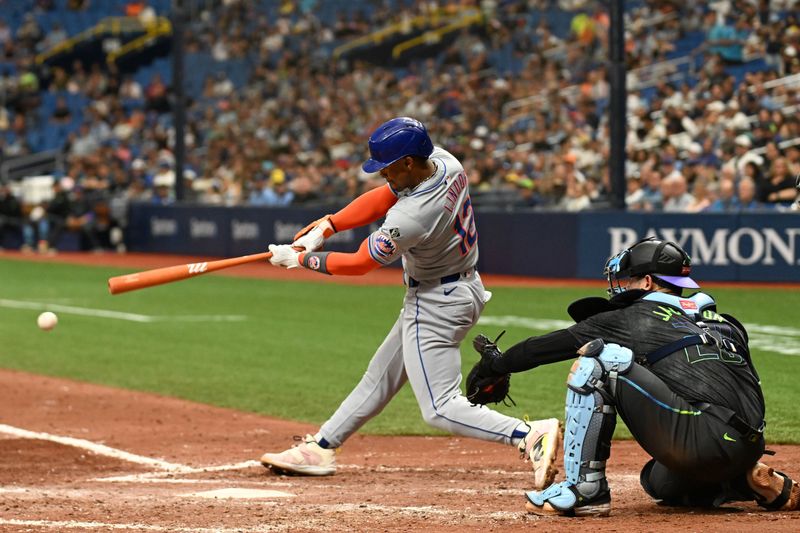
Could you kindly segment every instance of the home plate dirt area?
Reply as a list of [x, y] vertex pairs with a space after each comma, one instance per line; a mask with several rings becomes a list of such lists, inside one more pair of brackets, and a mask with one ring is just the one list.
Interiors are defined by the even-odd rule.
[[[523, 492], [530, 487], [531, 472], [511, 447], [455, 437], [386, 437], [357, 435], [343, 447], [338, 457], [340, 468], [335, 476], [318, 478], [275, 476], [256, 461], [263, 451], [278, 451], [290, 445], [292, 436], [313, 431], [310, 426], [153, 395], [10, 371], [0, 371], [0, 531], [142, 531], [146, 532], [415, 531], [570, 531], [591, 529], [605, 531], [800, 531], [800, 513], [766, 513], [750, 503], [715, 511], [678, 510], [657, 506], [638, 486], [638, 472], [647, 457], [634, 442], [616, 442], [608, 470], [613, 492], [613, 516], [603, 519], [538, 518], [525, 513]], [[777, 468], [796, 473], [800, 451], [795, 446], [771, 446], [778, 454], [770, 460]]]

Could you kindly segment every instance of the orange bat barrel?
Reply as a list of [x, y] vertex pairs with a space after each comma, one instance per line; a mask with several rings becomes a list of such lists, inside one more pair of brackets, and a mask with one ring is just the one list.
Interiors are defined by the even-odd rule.
[[109, 292], [113, 295], [154, 286], [186, 279], [207, 273], [248, 263], [268, 260], [272, 255], [271, 251], [214, 261], [178, 265], [154, 269], [110, 278], [108, 282]]

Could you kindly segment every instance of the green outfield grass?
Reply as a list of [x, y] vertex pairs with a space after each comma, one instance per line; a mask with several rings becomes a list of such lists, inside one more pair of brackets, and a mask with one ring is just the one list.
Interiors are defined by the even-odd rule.
[[[280, 417], [316, 423], [324, 421], [359, 380], [369, 360], [398, 315], [402, 303], [403, 287], [371, 287], [231, 278], [215, 275], [112, 297], [106, 290], [106, 278], [123, 273], [119, 269], [0, 260], [0, 367], [14, 369], [151, 392]], [[800, 442], [800, 417], [796, 416], [800, 393], [800, 325], [797, 321], [800, 293], [784, 289], [712, 289], [721, 309], [735, 315], [747, 326], [755, 325], [753, 354], [767, 396], [768, 438], [771, 442]], [[565, 308], [574, 299], [602, 291], [556, 288], [527, 289], [487, 287], [495, 294], [483, 314], [490, 323], [476, 326], [472, 333], [496, 334], [503, 327], [490, 320], [503, 316], [539, 319], [569, 320]], [[568, 361], [512, 376], [512, 393], [518, 406], [499, 409], [515, 416], [562, 417]], [[362, 431], [385, 434], [436, 434], [422, 421], [411, 391], [407, 386], [379, 417], [370, 422]], [[61, 322], [50, 334], [37, 330], [36, 319], [42, 304], [54, 306]], [[500, 347], [548, 330], [536, 330], [536, 322], [508, 327]], [[465, 374], [478, 357], [466, 342], [462, 350]], [[620, 423], [617, 436], [629, 435]], [[108, 316], [109, 311], [133, 316]]]

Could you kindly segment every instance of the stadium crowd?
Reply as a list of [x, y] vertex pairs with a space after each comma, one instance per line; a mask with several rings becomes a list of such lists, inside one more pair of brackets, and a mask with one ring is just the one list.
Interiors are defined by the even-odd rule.
[[[253, 68], [248, 83], [238, 89], [225, 75], [207, 78], [201, 94], [189, 95], [184, 201], [208, 204], [266, 206], [340, 204], [385, 181], [360, 170], [366, 139], [375, 126], [393, 115], [413, 115], [427, 124], [435, 142], [454, 153], [467, 167], [476, 206], [579, 211], [607, 205], [609, 198], [607, 80], [608, 15], [597, 2], [538, 0], [523, 2], [485, 1], [418, 1], [396, 10], [386, 3], [368, 13], [328, 20], [315, 16], [315, 0], [282, 2], [278, 17], [268, 19], [251, 0], [204, 1], [207, 10], [193, 16], [187, 29], [187, 52], [208, 52], [215, 61], [252, 57]], [[626, 50], [631, 75], [663, 65], [679, 40], [691, 32], [704, 32], [701, 67], [682, 79], [665, 77], [650, 88], [635, 88], [628, 93], [627, 204], [632, 211], [722, 212], [789, 208], [798, 196], [795, 179], [800, 173], [800, 83], [790, 76], [800, 76], [800, 34], [795, 1], [739, 0], [715, 3], [717, 12], [700, 3], [648, 0], [627, 15]], [[16, 74], [0, 77], [6, 105], [0, 108], [0, 152], [4, 157], [27, 154], [26, 129], [42, 124], [37, 111], [43, 91], [83, 94], [91, 100], [78, 129], [67, 138], [65, 176], [55, 186], [69, 205], [57, 214], [51, 204], [42, 218], [56, 228], [80, 229], [94, 248], [99, 247], [97, 233], [125, 225], [125, 206], [131, 201], [173, 203], [175, 186], [171, 88], [157, 75], [144, 86], [113, 68], [75, 63], [72, 69], [57, 68], [45, 75], [35, 70], [34, 55], [67, 37], [60, 30], [44, 34], [31, 16], [18, 28], [9, 28], [0, 15], [0, 49], [4, 60], [16, 63]], [[433, 57], [398, 67], [382, 67], [365, 61], [331, 58], [331, 43], [367, 34], [388, 24], [412, 25], [415, 19], [470, 8], [482, 10], [487, 19], [480, 31], [465, 29]], [[531, 26], [532, 13], [559, 6], [575, 9], [567, 35], [556, 35], [542, 16]], [[61, 97], [48, 121], [53, 124], [73, 119]], [[765, 67], [742, 71], [739, 81], [730, 71], [753, 58], [761, 58]], [[27, 246], [49, 230], [40, 222], [28, 230]], [[15, 219], [14, 209], [3, 207], [0, 221]], [[52, 2], [39, 0], [34, 9], [52, 9]]]

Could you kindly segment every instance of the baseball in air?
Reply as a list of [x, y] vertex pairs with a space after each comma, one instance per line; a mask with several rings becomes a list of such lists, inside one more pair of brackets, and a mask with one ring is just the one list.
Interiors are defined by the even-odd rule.
[[40, 329], [44, 331], [50, 331], [56, 326], [58, 322], [58, 318], [56, 314], [52, 312], [48, 311], [40, 314], [37, 319], [37, 324]]

